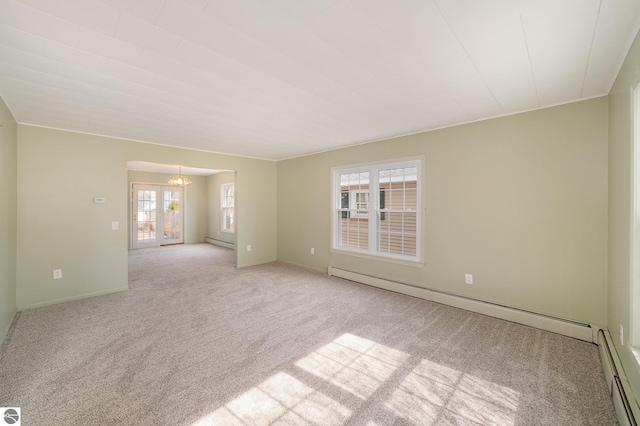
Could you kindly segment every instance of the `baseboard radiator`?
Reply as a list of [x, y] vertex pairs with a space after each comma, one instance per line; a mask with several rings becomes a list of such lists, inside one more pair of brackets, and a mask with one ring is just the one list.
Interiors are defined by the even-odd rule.
[[235, 249], [235, 244], [212, 238], [206, 236], [205, 241], [206, 242], [215, 245], [221, 246], [226, 248]]
[[586, 341], [596, 343], [598, 328], [586, 324], [534, 313], [513, 308], [476, 300], [414, 286], [374, 277], [329, 266], [328, 271], [329, 275], [416, 297], [466, 310], [549, 331]]
[[640, 410], [625, 374], [610, 334], [607, 330], [600, 330], [598, 333], [598, 343], [606, 381], [609, 389], [618, 418], [619, 424], [624, 425], [637, 426], [636, 418], [640, 418]]

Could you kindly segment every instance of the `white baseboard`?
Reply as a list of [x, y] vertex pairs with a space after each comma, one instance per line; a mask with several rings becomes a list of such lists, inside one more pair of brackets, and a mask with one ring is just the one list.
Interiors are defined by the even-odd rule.
[[356, 273], [329, 266], [328, 271], [329, 275], [377, 287], [439, 303], [513, 322], [537, 328], [590, 342], [595, 342], [595, 337], [591, 325], [543, 315], [481, 301], [435, 291], [387, 280]]
[[617, 350], [612, 340], [608, 330], [603, 329], [598, 332], [598, 343], [606, 381], [620, 425], [626, 425], [637, 426], [636, 419], [640, 419], [640, 411], [633, 392], [627, 378], [618, 355]]
[[207, 237], [206, 236], [205, 241], [206, 242], [215, 245], [216, 245], [231, 249], [235, 249], [235, 244]]
[[236, 267], [238, 269], [246, 268], [250, 267], [263, 265], [271, 263], [278, 261], [274, 259], [267, 259], [269, 260], [262, 259], [264, 260], [259, 260], [255, 262], [242, 264], [237, 264]]
[[98, 296], [110, 294], [129, 290], [129, 286], [102, 291], [96, 292], [83, 294], [81, 295], [47, 301], [30, 305], [23, 306], [19, 306], [18, 310], [22, 311], [23, 310], [42, 307], [70, 301], [83, 299]]
[[325, 270], [321, 268], [316, 268], [305, 265], [299, 263], [281, 260], [277, 260], [278, 263], [283, 263], [281, 264], [289, 265], [305, 269], [311, 271], [317, 272], [323, 274], [325, 274]]
[[4, 330], [1, 331], [0, 338], [0, 348], [4, 342], [4, 341], [7, 336], [10, 329], [12, 325], [15, 320], [16, 315], [18, 311], [16, 308], [11, 316], [11, 320], [8, 323]]

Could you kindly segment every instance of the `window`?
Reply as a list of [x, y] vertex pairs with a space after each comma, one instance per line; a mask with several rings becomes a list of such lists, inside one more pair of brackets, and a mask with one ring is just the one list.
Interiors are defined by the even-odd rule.
[[387, 164], [381, 164], [351, 168], [333, 170], [334, 203], [332, 217], [333, 249], [349, 253], [369, 255], [404, 261], [421, 262], [421, 225], [420, 204], [421, 160]]
[[369, 208], [369, 190], [352, 190], [348, 195], [349, 201], [349, 208], [353, 213], [351, 217], [355, 218], [360, 217], [366, 218], [369, 214], [367, 212]]
[[234, 209], [234, 183], [228, 183], [226, 184], [222, 184], [221, 189], [221, 209], [222, 225], [221, 227], [222, 231], [231, 233], [235, 232]]

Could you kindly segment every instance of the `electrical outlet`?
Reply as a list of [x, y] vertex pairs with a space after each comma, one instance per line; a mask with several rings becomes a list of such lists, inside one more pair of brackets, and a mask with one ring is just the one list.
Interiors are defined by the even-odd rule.
[[62, 269], [55, 269], [57, 270], [53, 270], [53, 279], [61, 279], [62, 277]]
[[315, 254], [315, 251], [313, 247], [310, 249], [310, 252], [312, 255]]
[[247, 250], [249, 253], [252, 249], [251, 245], [247, 245], [246, 251]]
[[624, 346], [624, 329], [622, 324], [619, 325], [620, 341], [621, 345]]
[[117, 221], [112, 221], [112, 230], [119, 230], [119, 222]]
[[465, 274], [465, 283], [471, 285], [473, 284], [473, 275], [471, 274]]

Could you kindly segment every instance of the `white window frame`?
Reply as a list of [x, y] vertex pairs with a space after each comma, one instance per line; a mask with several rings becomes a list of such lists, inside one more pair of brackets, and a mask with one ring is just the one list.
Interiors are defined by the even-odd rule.
[[[335, 167], [331, 169], [333, 190], [331, 208], [332, 240], [332, 252], [377, 260], [403, 264], [410, 266], [424, 266], [423, 249], [423, 221], [422, 200], [423, 194], [422, 189], [423, 157], [382, 163], [373, 163], [364, 165], [341, 167]], [[416, 256], [410, 256], [378, 251], [377, 230], [377, 213], [392, 212], [389, 208], [379, 209], [380, 198], [379, 171], [384, 169], [407, 168], [415, 167], [417, 169], [416, 196]], [[369, 192], [369, 210], [367, 215], [360, 214], [356, 217], [352, 212], [350, 218], [368, 218], [369, 245], [367, 249], [362, 249], [340, 246], [340, 220], [342, 211], [341, 202], [341, 196], [342, 190], [339, 175], [364, 172], [369, 172], [369, 190], [350, 190], [349, 210], [352, 210], [352, 192], [365, 191]]]
[[[630, 310], [630, 329], [628, 335], [624, 338], [629, 341], [623, 344], [628, 347], [638, 369], [640, 369], [640, 169], [640, 80], [631, 89], [631, 153], [630, 157], [631, 163], [630, 167], [632, 179], [631, 185], [630, 238]], [[612, 337], [617, 335], [616, 330], [611, 330]]]
[[[235, 183], [231, 182], [232, 183], [225, 183], [221, 184], [221, 189], [220, 194], [221, 200], [220, 204], [221, 208], [221, 231], [227, 233], [235, 233]], [[234, 209], [234, 213], [232, 219], [233, 229], [226, 229], [227, 220], [226, 222], [227, 214], [227, 209]], [[228, 187], [233, 187], [233, 205], [229, 206], [226, 205], [226, 192]]]

